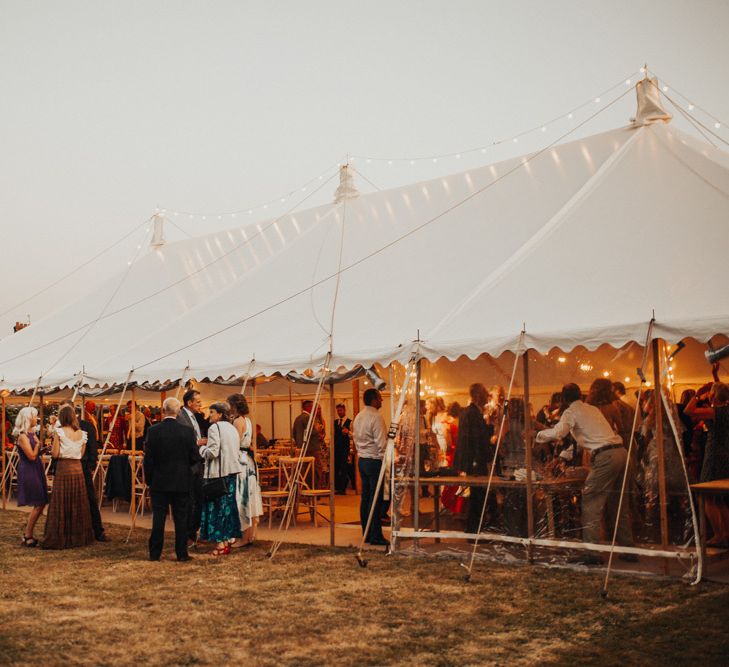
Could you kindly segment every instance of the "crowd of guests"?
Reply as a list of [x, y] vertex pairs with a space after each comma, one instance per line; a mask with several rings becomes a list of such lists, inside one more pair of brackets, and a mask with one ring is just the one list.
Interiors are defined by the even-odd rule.
[[[573, 467], [588, 471], [581, 494], [579, 524], [584, 542], [597, 542], [611, 536], [618, 517], [617, 543], [630, 547], [636, 538], [656, 540], [659, 522], [658, 432], [664, 437], [664, 466], [672, 541], [681, 542], [691, 533], [683, 464], [675, 444], [674, 429], [677, 425], [690, 483], [729, 478], [729, 386], [720, 382], [715, 369], [714, 380], [696, 391], [686, 390], [677, 406], [668, 401], [661, 430], [657, 428], [654, 391], [646, 389], [632, 405], [622, 384], [598, 377], [584, 394], [576, 383], [567, 384], [530, 420], [536, 433], [532, 458], [541, 474], [560, 476]], [[251, 543], [263, 507], [252, 443], [267, 444], [259, 426], [253, 431], [246, 399], [238, 393], [209, 407], [209, 416], [204, 418], [199, 391], [189, 390], [181, 401], [165, 399], [158, 424], [150, 424], [142, 411], [127, 410], [125, 439], [134, 436], [144, 449], [144, 470], [151, 497], [153, 526], [149, 547], [153, 561], [161, 556], [166, 515], [171, 507], [176, 533], [175, 551], [179, 560], [189, 559], [188, 548], [200, 540], [211, 544], [210, 555], [218, 557]], [[46, 548], [66, 548], [106, 539], [92, 481], [98, 458], [98, 427], [89, 403], [81, 420], [71, 404], [62, 405], [52, 431], [51, 455], [56, 462], [50, 502], [41, 455], [45, 452], [36, 433], [38, 414], [33, 407], [20, 409], [13, 432], [19, 452], [18, 504], [32, 507], [21, 543], [35, 547], [34, 526], [48, 504], [50, 509], [41, 545]], [[526, 449], [524, 430], [525, 405], [521, 398], [506, 399], [503, 387], [474, 383], [469, 389], [470, 401], [467, 408], [435, 396], [420, 402], [420, 475], [484, 476], [493, 469], [499, 477], [523, 478]], [[375, 509], [365, 542], [386, 546], [382, 528], [389, 500], [375, 493], [387, 441], [387, 426], [381, 413], [382, 395], [370, 388], [363, 395], [364, 407], [351, 421], [343, 404], [337, 405], [333, 434], [335, 466], [333, 474], [336, 493], [345, 493], [349, 484], [355, 487], [354, 453], [361, 481], [360, 520], [365, 531], [373, 504]], [[485, 488], [464, 483], [461, 487], [447, 486], [440, 500], [453, 515], [464, 515], [467, 534], [499, 522], [508, 529], [511, 516], [518, 534], [524, 534], [524, 500], [522, 492], [491, 493], [484, 512]], [[320, 488], [328, 486], [328, 458], [322, 412], [307, 400], [292, 427], [294, 441], [315, 458], [315, 484]], [[720, 498], [708, 499], [706, 509], [713, 534], [708, 544], [729, 548], [729, 506]], [[410, 417], [406, 405], [398, 440], [401, 455]], [[617, 507], [625, 477], [624, 501]], [[600, 559], [585, 555], [581, 560], [589, 563]]]
[[[210, 556], [219, 557], [253, 542], [258, 519], [263, 513], [261, 494], [252, 445], [254, 434], [245, 397], [239, 394], [231, 395], [227, 402], [212, 403], [208, 418], [202, 418], [200, 393], [191, 389], [184, 394], [182, 403], [175, 398], [168, 398], [163, 403], [160, 422], [148, 426], [142, 412], [129, 409], [127, 422], [144, 450], [144, 471], [152, 505], [152, 531], [149, 542], [150, 560], [159, 560], [162, 552], [166, 517], [170, 509], [175, 527], [175, 550], [178, 561], [190, 560], [188, 548], [203, 541], [211, 545]], [[97, 425], [86, 419], [79, 419], [73, 405], [64, 403], [50, 424], [52, 435], [50, 448], [44, 448], [37, 434], [38, 412], [34, 407], [21, 408], [13, 431], [19, 452], [18, 477], [18, 505], [32, 507], [22, 538], [22, 546], [64, 549], [108, 540], [103, 528], [93, 482], [98, 456]], [[50, 498], [42, 454], [50, 454], [53, 460], [53, 482]], [[43, 537], [39, 540], [34, 537], [35, 526], [47, 505], [48, 511]]]

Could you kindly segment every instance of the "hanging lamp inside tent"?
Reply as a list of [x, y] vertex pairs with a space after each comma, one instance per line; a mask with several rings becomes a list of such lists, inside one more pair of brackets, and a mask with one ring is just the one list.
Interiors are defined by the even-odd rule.
[[338, 204], [345, 200], [350, 200], [359, 197], [359, 192], [354, 185], [353, 175], [350, 172], [347, 164], [340, 166], [340, 182], [334, 194], [334, 203]]
[[153, 216], [153, 235], [149, 246], [154, 249], [159, 249], [166, 243], [164, 235], [164, 217], [158, 213]]
[[660, 92], [657, 79], [646, 77], [636, 84], [637, 106], [636, 116], [633, 122], [638, 126], [647, 125], [659, 122], [669, 123], [673, 116], [663, 108]]

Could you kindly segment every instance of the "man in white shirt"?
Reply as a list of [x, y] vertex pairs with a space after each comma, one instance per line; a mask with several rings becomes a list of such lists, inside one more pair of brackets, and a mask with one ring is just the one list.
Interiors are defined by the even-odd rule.
[[375, 493], [387, 442], [387, 427], [383, 418], [379, 411], [382, 404], [381, 393], [372, 387], [364, 392], [363, 399], [365, 406], [353, 421], [353, 438], [359, 459], [358, 463], [361, 479], [361, 489], [360, 518], [363, 532], [366, 527], [373, 503], [375, 507], [369, 532], [365, 537], [366, 542], [373, 545], [389, 546], [388, 542], [384, 537], [382, 531], [383, 498], [382, 489], [375, 499]]
[[[582, 402], [580, 389], [574, 382], [564, 386], [562, 390], [563, 402], [567, 406], [557, 424], [552, 428], [545, 429], [536, 434], [536, 443], [542, 443], [562, 439], [568, 434], [572, 435], [580, 447], [590, 452], [591, 469], [583, 487], [582, 501], [583, 540], [588, 543], [598, 543], [600, 539], [600, 528], [604, 513], [614, 521], [616, 517], [622, 482], [627, 460], [627, 452], [619, 435], [615, 433], [607, 420], [598, 408]], [[617, 536], [618, 545], [633, 546], [628, 498], [622, 504]], [[603, 560], [598, 556], [587, 555], [580, 558], [580, 562], [588, 564], [600, 564]], [[634, 556], [626, 554], [620, 557], [624, 560], [637, 560]], [[608, 521], [608, 528], [611, 538], [613, 528]]]

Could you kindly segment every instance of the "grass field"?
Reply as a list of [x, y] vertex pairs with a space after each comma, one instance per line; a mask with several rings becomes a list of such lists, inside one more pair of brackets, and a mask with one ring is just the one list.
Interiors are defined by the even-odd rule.
[[283, 545], [273, 562], [266, 557], [267, 545], [259, 544], [218, 560], [200, 556], [190, 563], [176, 563], [166, 547], [166, 560], [156, 564], [145, 561], [147, 532], [139, 528], [128, 545], [122, 543], [127, 530], [110, 526], [111, 543], [58, 553], [18, 547], [25, 514], [0, 511], [0, 663], [16, 665], [213, 665], [236, 664], [439, 665], [530, 664], [553, 665], [726, 665], [729, 654], [729, 587], [713, 584], [690, 587], [678, 581], [615, 578], [608, 602], [599, 599], [600, 575], [526, 566], [507, 566], [479, 563], [471, 584], [465, 584], [457, 561], [371, 554], [367, 569], [359, 568], [350, 551]]

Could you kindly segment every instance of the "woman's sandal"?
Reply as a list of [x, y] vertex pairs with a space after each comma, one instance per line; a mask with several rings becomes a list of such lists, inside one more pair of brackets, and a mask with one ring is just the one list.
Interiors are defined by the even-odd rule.
[[216, 548], [207, 554], [211, 557], [216, 557], [216, 558], [227, 554], [225, 548]]
[[27, 537], [23, 536], [21, 542], [21, 546], [24, 547], [36, 547], [38, 544], [38, 540], [32, 537]]

